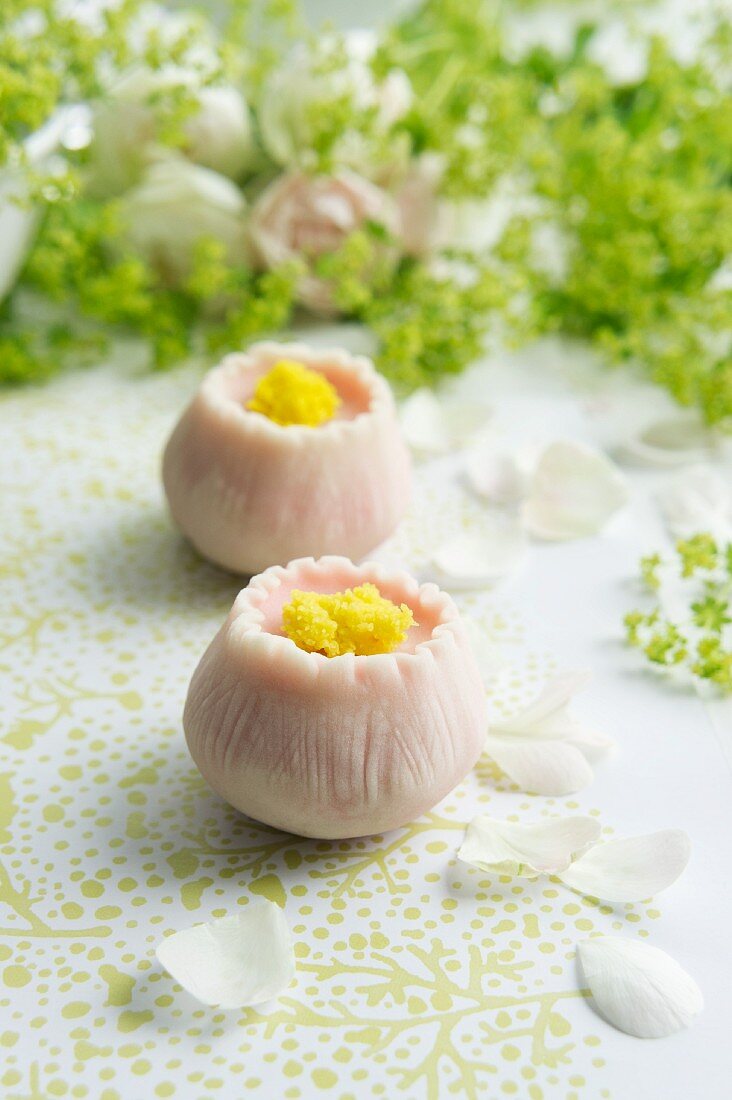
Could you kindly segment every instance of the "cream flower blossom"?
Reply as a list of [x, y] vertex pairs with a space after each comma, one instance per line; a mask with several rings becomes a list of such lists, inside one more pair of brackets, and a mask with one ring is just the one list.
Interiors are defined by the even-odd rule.
[[[384, 131], [405, 114], [412, 102], [412, 89], [406, 74], [400, 70], [390, 71], [381, 82], [376, 80], [369, 64], [377, 45], [377, 36], [368, 30], [351, 30], [340, 37], [328, 36], [320, 40], [318, 54], [304, 43], [299, 43], [269, 77], [263, 88], [258, 108], [258, 115], [263, 145], [274, 161], [285, 168], [312, 168], [315, 158], [312, 146], [314, 134], [313, 112], [320, 106], [346, 96], [357, 111], [376, 111], [376, 128]], [[366, 174], [384, 170], [384, 164], [376, 164], [366, 141], [358, 133], [345, 133], [334, 149], [334, 160], [340, 166], [349, 167]], [[341, 44], [345, 53], [345, 64], [326, 64], [330, 56], [337, 57]]]
[[[31, 245], [40, 215], [40, 210], [29, 202], [29, 187], [26, 171], [18, 165], [3, 168], [0, 172], [0, 302], [9, 293], [15, 282]], [[84, 108], [63, 108], [48, 123], [25, 141], [24, 153], [27, 163], [31, 169], [40, 167], [48, 162], [71, 127], [78, 124], [80, 111], [84, 114]]]
[[178, 91], [194, 97], [197, 107], [184, 123], [185, 141], [180, 151], [193, 162], [234, 179], [238, 178], [252, 165], [256, 155], [249, 111], [242, 94], [231, 85], [202, 85], [202, 76], [192, 69], [169, 65], [156, 72], [140, 65], [123, 74], [110, 90], [95, 112], [90, 157], [89, 186], [96, 195], [105, 196], [120, 194], [138, 181], [148, 165], [160, 155], [159, 134], [164, 101]]
[[229, 263], [240, 263], [247, 259], [247, 238], [244, 218], [245, 201], [240, 191], [230, 180], [208, 169], [193, 164], [181, 157], [168, 157], [154, 164], [147, 170], [140, 183], [121, 200], [121, 215], [125, 228], [126, 239], [135, 251], [155, 268], [164, 282], [176, 286], [190, 274], [197, 244], [200, 240], [215, 239], [224, 245]]

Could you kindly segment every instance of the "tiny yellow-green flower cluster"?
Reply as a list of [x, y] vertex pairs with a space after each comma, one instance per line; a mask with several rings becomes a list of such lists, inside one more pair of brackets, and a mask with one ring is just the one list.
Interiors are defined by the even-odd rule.
[[722, 547], [710, 534], [701, 533], [676, 543], [676, 558], [666, 563], [658, 553], [641, 560], [641, 574], [645, 587], [656, 594], [661, 586], [658, 570], [661, 565], [674, 566], [679, 591], [688, 594], [688, 614], [679, 616], [677, 612], [673, 620], [666, 616], [659, 601], [649, 612], [634, 610], [625, 615], [626, 638], [629, 644], [641, 650], [652, 664], [667, 668], [677, 666], [698, 678], [710, 681], [725, 691], [732, 691], [732, 650], [730, 646], [728, 629], [732, 621], [732, 542]]
[[287, 636], [300, 648], [308, 652], [318, 652], [333, 658], [348, 653], [363, 656], [392, 652], [403, 642], [414, 620], [411, 610], [406, 604], [397, 605], [381, 595], [375, 584], [366, 583], [357, 587], [333, 594], [293, 590], [289, 601], [283, 608], [283, 628]]
[[253, 394], [246, 405], [247, 410], [259, 413], [281, 426], [299, 425], [316, 427], [331, 419], [341, 404], [336, 387], [321, 373], [293, 360], [281, 359], [258, 381]]

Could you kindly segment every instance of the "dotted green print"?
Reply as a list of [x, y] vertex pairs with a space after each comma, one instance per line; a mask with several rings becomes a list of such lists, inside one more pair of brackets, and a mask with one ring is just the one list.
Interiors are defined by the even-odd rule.
[[[578, 987], [573, 945], [593, 930], [644, 936], [659, 910], [642, 906], [604, 906], [550, 881], [491, 878], [456, 861], [464, 826], [479, 811], [526, 821], [592, 805], [523, 796], [487, 760], [434, 812], [389, 835], [341, 842], [298, 839], [241, 817], [208, 790], [187, 755], [180, 720], [187, 683], [200, 655], [230, 607], [241, 582], [200, 560], [166, 519], [158, 471], [162, 444], [196, 380], [192, 373], [136, 378], [97, 372], [0, 399], [0, 906], [0, 1095], [6, 1100], [262, 1097], [415, 1100], [476, 1096], [547, 1100], [605, 1097], [601, 1025]], [[235, 911], [259, 895], [284, 906], [296, 940], [297, 979], [280, 999], [256, 1010], [222, 1011], [202, 1007], [161, 970], [153, 950], [165, 933]], [[458, 602], [483, 625], [506, 666], [491, 705], [506, 713], [531, 697], [554, 668], [551, 655], [531, 647], [511, 602], [498, 594], [470, 594]], [[386, 552], [419, 573], [436, 539], [483, 522], [479, 504], [439, 474], [439, 463], [418, 468], [414, 509]]]

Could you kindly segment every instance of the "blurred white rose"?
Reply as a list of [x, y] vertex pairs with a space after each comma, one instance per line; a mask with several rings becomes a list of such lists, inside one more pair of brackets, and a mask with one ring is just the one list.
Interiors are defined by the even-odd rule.
[[[350, 234], [367, 222], [375, 222], [384, 226], [390, 234], [399, 234], [399, 215], [393, 200], [382, 190], [349, 170], [344, 170], [335, 176], [309, 176], [299, 172], [282, 174], [266, 189], [253, 207], [250, 223], [250, 236], [259, 259], [266, 268], [272, 268], [296, 257], [307, 262], [336, 251]], [[302, 278], [298, 291], [299, 300], [317, 313], [331, 315], [336, 312], [331, 285], [309, 272]]]
[[28, 170], [49, 166], [49, 162], [71, 127], [78, 125], [80, 113], [84, 113], [84, 108], [65, 108], [58, 111], [50, 121], [25, 141], [23, 149], [25, 163], [18, 163], [3, 167], [0, 171], [0, 302], [7, 295], [14, 285], [32, 243], [40, 215], [39, 209], [31, 204], [29, 195]]
[[152, 164], [146, 171], [141, 182], [124, 196], [120, 203], [126, 241], [138, 255], [152, 265], [166, 284], [173, 286], [180, 284], [191, 272], [197, 243], [204, 239], [214, 239], [226, 245], [226, 260], [232, 264], [245, 262], [248, 256], [244, 198], [238, 188], [227, 178], [179, 157], [172, 156]]
[[255, 161], [256, 155], [249, 111], [243, 97], [238, 90], [230, 86], [213, 86], [204, 87], [199, 94], [200, 110], [187, 121], [186, 131], [188, 140], [184, 149], [185, 154], [196, 163], [212, 169], [233, 179], [238, 179]]
[[[312, 167], [315, 162], [312, 144], [314, 134], [313, 113], [317, 106], [347, 96], [356, 111], [376, 110], [377, 128], [385, 131], [407, 113], [413, 98], [411, 85], [404, 71], [393, 70], [377, 83], [369, 64], [377, 45], [377, 34], [364, 30], [353, 30], [343, 34], [342, 38], [322, 38], [320, 44], [322, 54], [316, 54], [304, 43], [298, 44], [266, 81], [260, 99], [258, 115], [263, 145], [274, 161], [285, 167]], [[360, 134], [345, 132], [334, 151], [336, 163], [370, 175], [388, 166], [370, 163], [368, 144]], [[345, 48], [346, 64], [319, 72], [322, 57], [337, 56], [337, 47], [341, 40]], [[405, 153], [397, 143], [391, 151], [402, 160]]]
[[244, 98], [235, 88], [227, 85], [200, 86], [200, 77], [195, 71], [174, 66], [168, 66], [157, 72], [141, 67], [132, 68], [110, 89], [109, 98], [100, 104], [95, 114], [90, 163], [90, 188], [95, 195], [104, 196], [120, 194], [139, 179], [145, 167], [159, 155], [159, 130], [165, 95], [178, 89], [195, 98], [199, 108], [184, 122], [185, 143], [179, 151], [193, 161], [234, 179], [243, 175], [256, 156], [249, 111]]
[[31, 245], [38, 220], [38, 209], [29, 204], [27, 185], [24, 175], [20, 169], [5, 169], [0, 174], [0, 302], [12, 289]]

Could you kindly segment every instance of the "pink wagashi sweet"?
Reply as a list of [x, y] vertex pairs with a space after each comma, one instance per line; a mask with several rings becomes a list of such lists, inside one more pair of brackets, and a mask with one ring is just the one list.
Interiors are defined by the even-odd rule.
[[[174, 521], [204, 556], [232, 571], [250, 574], [302, 555], [343, 554], [359, 560], [392, 533], [407, 508], [411, 482], [410, 458], [399, 428], [391, 390], [368, 359], [337, 349], [317, 351], [303, 345], [260, 343], [243, 353], [230, 354], [205, 379], [178, 423], [165, 449], [162, 478]], [[282, 425], [246, 407], [259, 380], [283, 360], [317, 371], [336, 389], [339, 403], [334, 416], [315, 428], [302, 424]]]
[[[192, 677], [184, 713], [184, 726], [190, 753], [212, 788], [240, 811], [278, 828], [306, 836], [340, 838], [372, 834], [401, 826], [432, 808], [468, 773], [480, 755], [486, 732], [486, 700], [482, 680], [463, 624], [452, 599], [433, 584], [419, 585], [411, 576], [370, 563], [357, 566], [345, 558], [332, 556], [315, 561], [310, 557], [267, 569], [240, 592], [227, 619], [205, 653]], [[283, 632], [283, 610], [294, 590], [333, 594], [366, 583], [373, 583], [384, 598], [410, 607], [415, 623], [396, 651], [360, 656], [348, 653], [333, 657], [303, 650]]]

